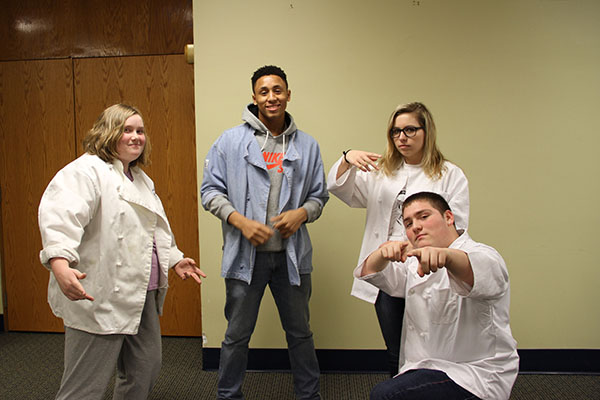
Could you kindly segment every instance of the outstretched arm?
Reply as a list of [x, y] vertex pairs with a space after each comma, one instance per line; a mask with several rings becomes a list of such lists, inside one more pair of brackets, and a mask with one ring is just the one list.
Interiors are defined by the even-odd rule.
[[365, 261], [360, 275], [363, 276], [379, 272], [386, 268], [390, 261], [398, 261], [405, 262], [409, 251], [411, 248], [409, 241], [389, 241], [382, 244], [378, 249], [371, 253]]
[[474, 284], [474, 276], [472, 267], [467, 253], [457, 249], [430, 247], [423, 247], [425, 248], [414, 249], [408, 252], [406, 256], [415, 256], [419, 261], [419, 266], [417, 272], [421, 277], [445, 267], [455, 277], [471, 286]]

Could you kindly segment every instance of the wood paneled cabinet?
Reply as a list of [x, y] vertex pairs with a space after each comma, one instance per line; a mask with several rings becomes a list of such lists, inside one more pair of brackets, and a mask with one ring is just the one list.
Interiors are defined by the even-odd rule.
[[[82, 153], [81, 141], [101, 111], [110, 105], [121, 101], [135, 105], [141, 110], [152, 146], [152, 165], [145, 169], [154, 181], [157, 191], [163, 202], [179, 247], [188, 256], [199, 261], [195, 135], [193, 89], [193, 67], [185, 63], [183, 55], [90, 58], [0, 62], [0, 169], [3, 287], [7, 328], [14, 331], [62, 331], [62, 321], [53, 316], [47, 302], [47, 285], [49, 273], [39, 262], [41, 243], [37, 221], [37, 210], [42, 193], [50, 180], [58, 170]], [[170, 286], [161, 323], [163, 335], [201, 336], [200, 288], [190, 280], [183, 282], [171, 270], [169, 280]]]

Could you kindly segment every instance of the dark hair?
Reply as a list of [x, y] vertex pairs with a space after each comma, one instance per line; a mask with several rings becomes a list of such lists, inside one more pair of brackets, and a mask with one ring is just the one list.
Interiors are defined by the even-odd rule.
[[287, 78], [285, 72], [279, 67], [271, 65], [261, 67], [254, 72], [251, 79], [253, 93], [256, 82], [263, 76], [270, 75], [275, 75], [280, 77], [285, 83], [287, 89], [288, 85]]
[[451, 211], [450, 207], [447, 201], [440, 195], [436, 193], [430, 192], [419, 192], [409, 196], [404, 202], [402, 206], [402, 213], [404, 213], [404, 210], [412, 203], [416, 201], [424, 201], [428, 202], [431, 206], [437, 210], [443, 215], [445, 211], [449, 210]]

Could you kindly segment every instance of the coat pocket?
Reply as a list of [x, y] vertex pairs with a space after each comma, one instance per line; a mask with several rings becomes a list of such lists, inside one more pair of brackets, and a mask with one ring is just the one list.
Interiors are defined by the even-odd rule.
[[450, 289], [442, 289], [438, 290], [432, 290], [430, 301], [431, 319], [431, 323], [438, 325], [454, 323], [458, 317], [458, 295]]

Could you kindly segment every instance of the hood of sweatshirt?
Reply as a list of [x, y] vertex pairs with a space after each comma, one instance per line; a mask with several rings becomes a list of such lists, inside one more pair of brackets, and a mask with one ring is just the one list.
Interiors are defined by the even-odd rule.
[[261, 145], [261, 151], [263, 150], [268, 140], [283, 140], [283, 152], [285, 155], [286, 145], [286, 140], [289, 144], [289, 141], [292, 140], [292, 135], [296, 132], [297, 128], [292, 116], [286, 111], [285, 114], [285, 122], [286, 126], [283, 133], [277, 136], [273, 136], [271, 132], [267, 128], [258, 117], [258, 106], [251, 103], [244, 110], [242, 116], [242, 120], [247, 123], [253, 128], [254, 128], [257, 139]]

